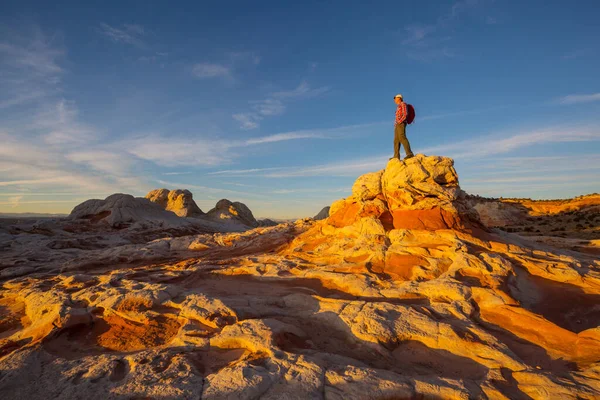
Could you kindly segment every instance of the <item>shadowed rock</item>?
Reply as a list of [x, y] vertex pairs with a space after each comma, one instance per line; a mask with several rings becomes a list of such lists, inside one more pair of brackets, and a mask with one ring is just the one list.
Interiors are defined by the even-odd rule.
[[326, 206], [317, 214], [312, 218], [315, 220], [322, 220], [328, 218], [330, 209], [330, 206]]

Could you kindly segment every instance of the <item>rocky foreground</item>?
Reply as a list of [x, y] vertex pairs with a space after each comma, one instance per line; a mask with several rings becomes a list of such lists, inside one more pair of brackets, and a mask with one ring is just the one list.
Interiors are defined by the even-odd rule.
[[461, 188], [451, 158], [417, 156], [406, 161], [391, 160], [383, 171], [363, 175], [354, 183], [352, 196], [331, 204], [328, 217], [318, 222], [310, 219], [234, 233], [197, 233], [197, 229], [217, 229], [218, 220], [231, 218], [231, 203], [211, 218], [198, 209], [176, 219], [169, 214], [179, 207], [164, 201], [164, 193], [140, 202], [98, 200], [76, 209], [71, 219], [0, 232], [0, 397], [9, 399], [395, 399], [426, 398], [437, 399], [591, 399], [600, 397], [600, 262], [594, 254], [554, 247], [496, 229], [488, 229]]

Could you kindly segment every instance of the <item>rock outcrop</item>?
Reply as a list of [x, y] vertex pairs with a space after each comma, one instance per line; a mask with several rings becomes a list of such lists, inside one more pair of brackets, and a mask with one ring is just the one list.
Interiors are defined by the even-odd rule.
[[157, 189], [148, 193], [145, 197], [150, 200], [150, 201], [159, 205], [166, 210], [172, 212], [181, 217], [197, 217], [204, 214], [193, 199], [191, 191], [178, 189], [169, 191], [168, 189]]
[[[282, 399], [598, 399], [600, 394], [600, 262], [594, 255], [550, 247], [504, 231], [483, 229], [461, 190], [450, 158], [417, 156], [406, 161], [390, 161], [385, 170], [358, 177], [351, 197], [333, 203], [325, 220], [308, 219], [237, 233], [206, 233], [173, 237], [169, 235], [139, 243], [124, 240], [117, 229], [82, 236], [72, 230], [68, 221], [54, 221], [21, 228], [0, 226], [0, 394], [2, 398], [36, 400], [49, 398]], [[239, 225], [256, 222], [241, 206], [223, 200], [212, 216]], [[142, 198], [165, 214], [160, 206]]]
[[85, 201], [74, 208], [69, 216], [70, 219], [86, 219], [96, 223], [105, 223], [114, 227], [121, 227], [138, 222], [167, 222], [173, 224], [180, 224], [177, 215], [170, 211], [167, 211], [157, 204], [145, 198], [137, 198], [131, 195], [118, 193], [110, 196], [103, 200], [93, 199]]
[[326, 206], [318, 213], [312, 218], [315, 220], [321, 220], [326, 219], [329, 215], [330, 206]]
[[466, 195], [459, 187], [457, 174], [453, 167], [453, 160], [442, 157], [418, 155], [405, 161], [391, 159], [384, 170], [363, 175], [357, 179], [352, 189], [352, 196], [333, 203], [329, 211], [329, 224], [337, 228], [341, 228], [355, 224], [367, 217], [372, 225], [381, 225], [384, 231], [395, 229], [424, 229], [428, 230], [447, 229], [469, 229], [474, 226], [479, 226], [478, 215], [466, 202]]
[[207, 212], [206, 216], [215, 221], [233, 225], [240, 225], [252, 228], [259, 226], [258, 222], [253, 215], [250, 209], [244, 204], [240, 202], [232, 202], [226, 199], [219, 200], [214, 208]]

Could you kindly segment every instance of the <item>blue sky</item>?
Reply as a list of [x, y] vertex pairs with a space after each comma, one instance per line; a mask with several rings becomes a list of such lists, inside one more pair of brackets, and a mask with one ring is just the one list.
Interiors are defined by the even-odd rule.
[[417, 120], [407, 131], [414, 153], [454, 157], [462, 188], [469, 193], [500, 197], [562, 198], [600, 191], [600, 30], [598, 1], [493, 1], [489, 0], [365, 2], [361, 1], [253, 2], [133, 2], [32, 2], [24, 0], [3, 2], [0, 28], [0, 212], [69, 212], [78, 202], [119, 192], [142, 196], [152, 188], [189, 188], [202, 209], [208, 211], [221, 198], [245, 202], [257, 216], [285, 218], [311, 216], [333, 201], [349, 195], [356, 176], [383, 168], [392, 152], [394, 105], [392, 98], [398, 91], [416, 108]]

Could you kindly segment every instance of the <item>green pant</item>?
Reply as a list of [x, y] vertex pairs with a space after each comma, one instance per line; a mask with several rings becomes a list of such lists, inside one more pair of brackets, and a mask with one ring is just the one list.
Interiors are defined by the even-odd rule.
[[414, 156], [411, 149], [410, 144], [406, 136], [406, 122], [399, 124], [395, 124], [394, 139], [394, 158], [400, 158], [400, 145], [403, 145], [407, 156]]

